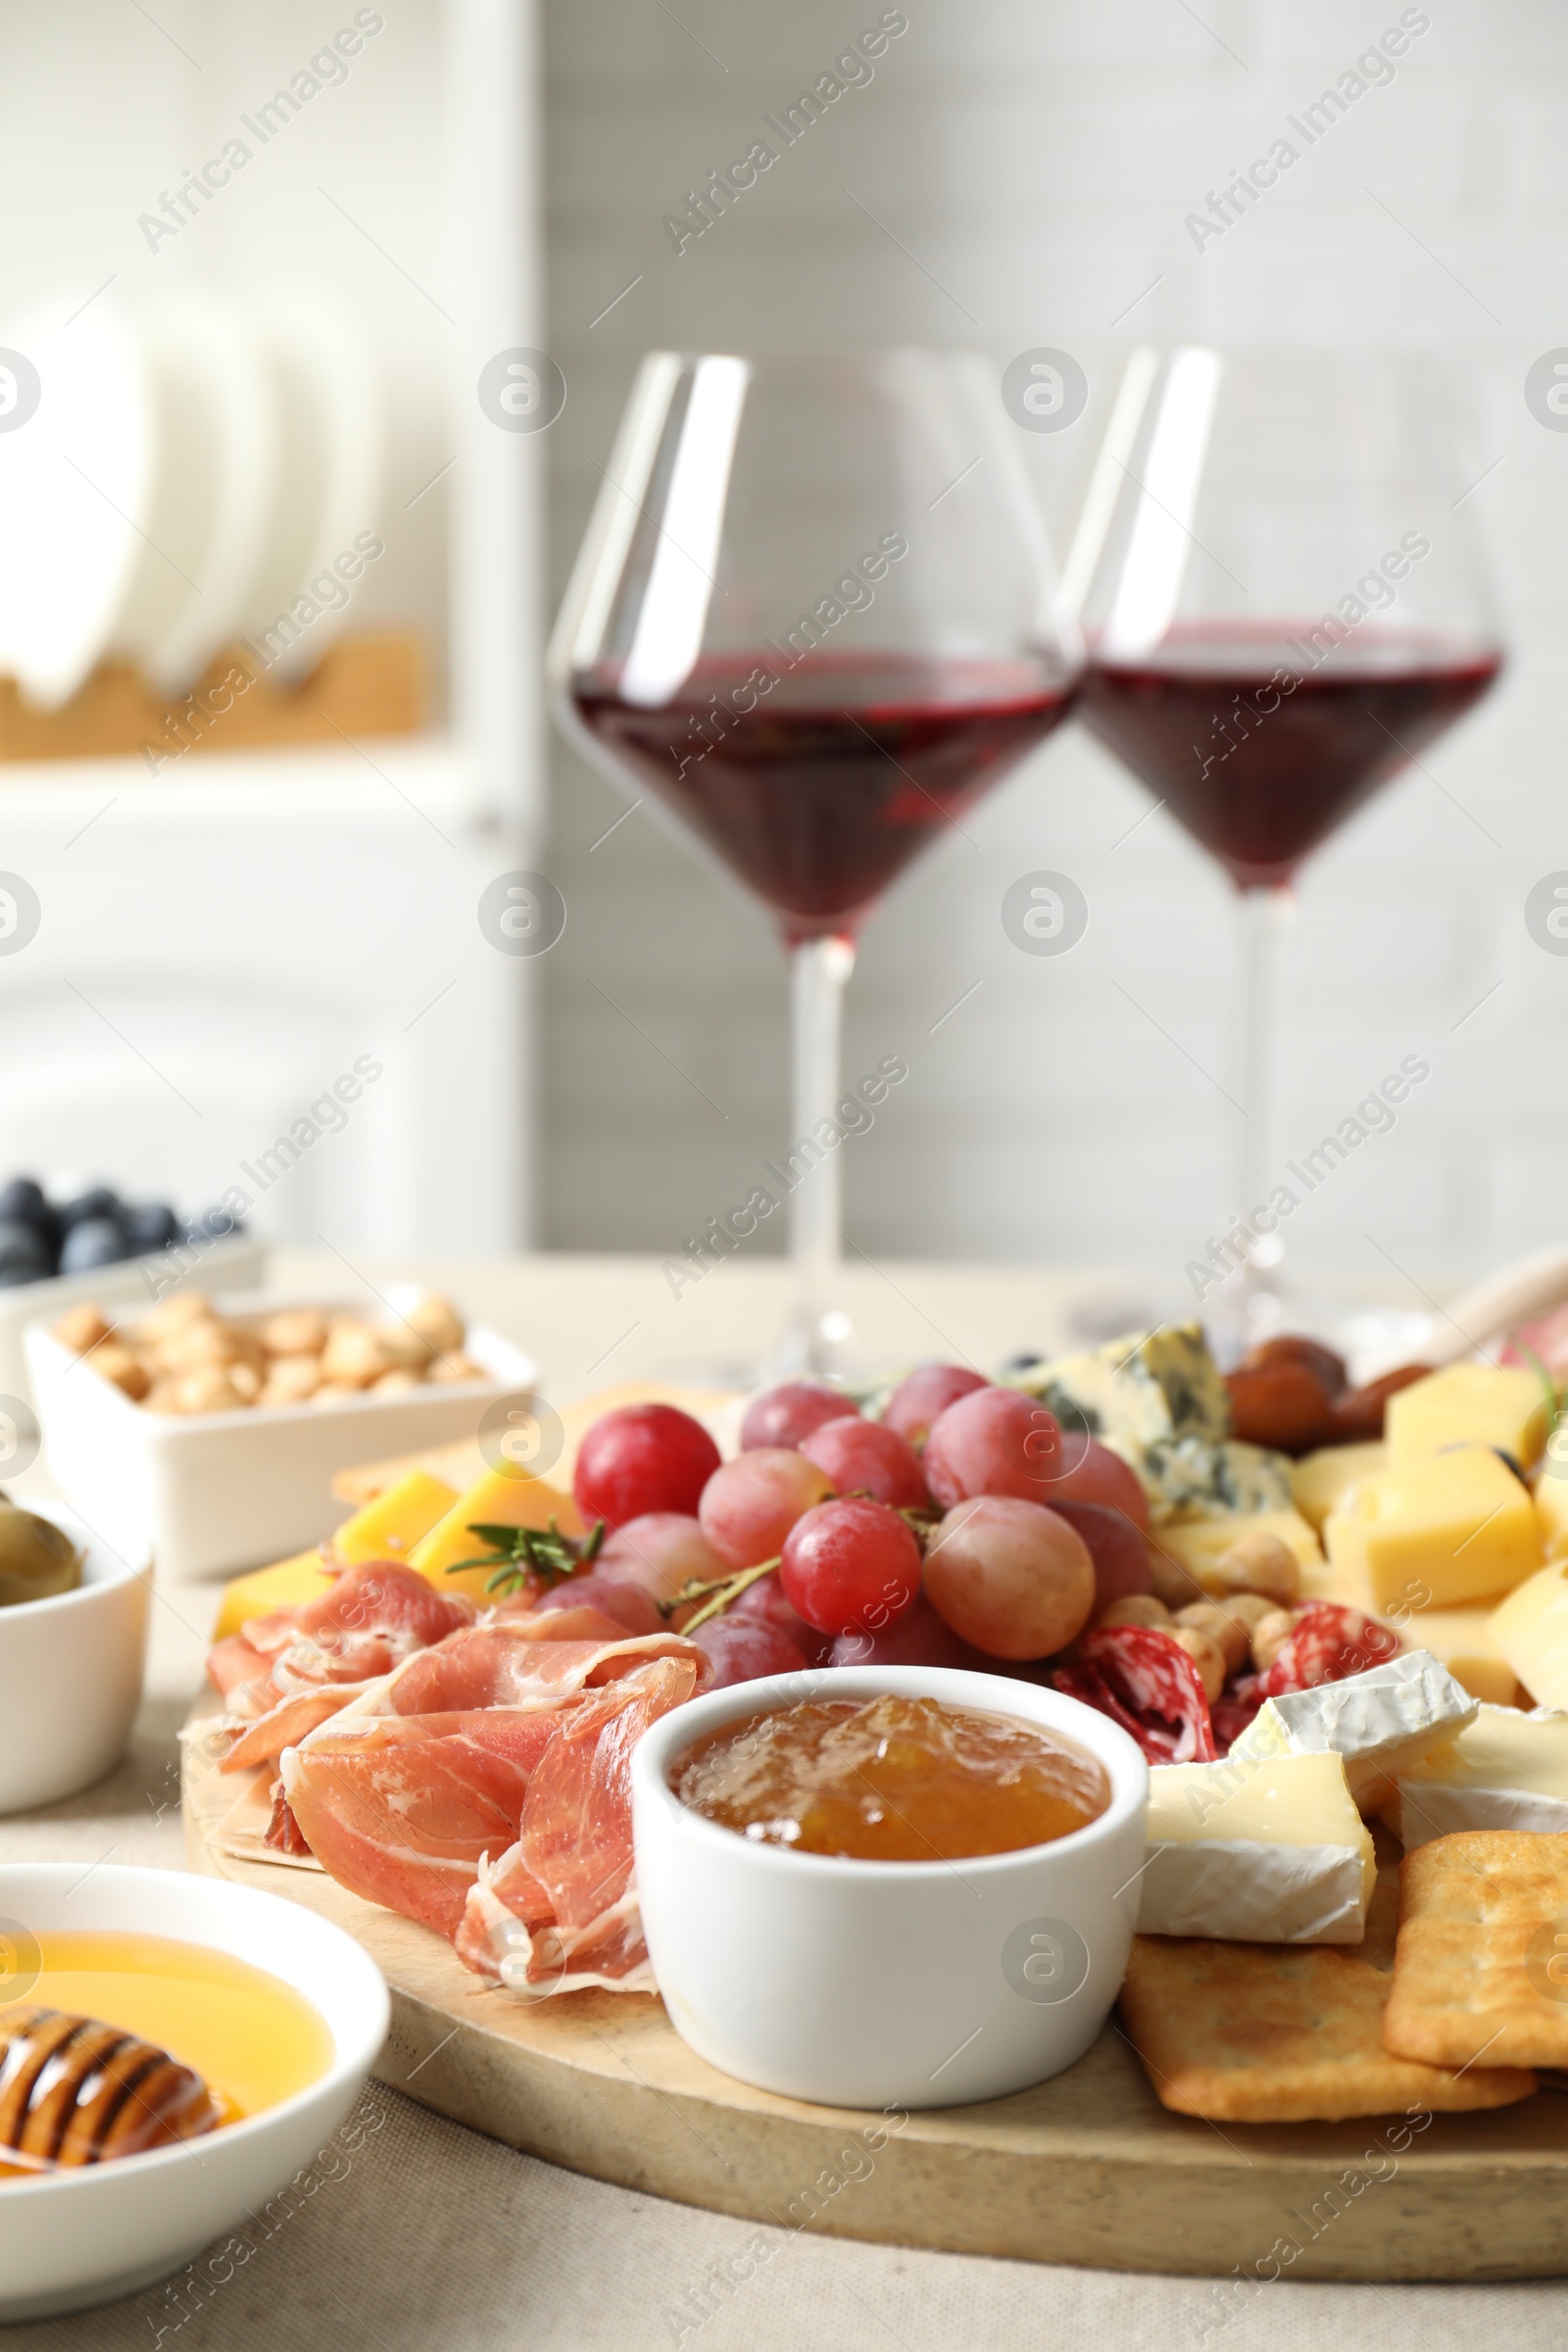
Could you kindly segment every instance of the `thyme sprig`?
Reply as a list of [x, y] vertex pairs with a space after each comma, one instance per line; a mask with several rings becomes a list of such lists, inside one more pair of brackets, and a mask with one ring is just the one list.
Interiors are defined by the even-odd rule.
[[586, 1537], [579, 1540], [562, 1534], [553, 1514], [546, 1530], [492, 1523], [468, 1523], [468, 1531], [491, 1547], [486, 1553], [449, 1565], [448, 1575], [478, 1566], [495, 1569], [485, 1584], [485, 1592], [514, 1592], [531, 1583], [545, 1591], [593, 1565], [608, 1534], [605, 1520], [598, 1521]]
[[676, 1610], [695, 1601], [702, 1603], [680, 1630], [687, 1637], [698, 1627], [725, 1611], [747, 1589], [779, 1567], [781, 1561], [776, 1557], [722, 1579], [705, 1582], [692, 1578], [673, 1595], [657, 1602], [661, 1615], [671, 1618]]

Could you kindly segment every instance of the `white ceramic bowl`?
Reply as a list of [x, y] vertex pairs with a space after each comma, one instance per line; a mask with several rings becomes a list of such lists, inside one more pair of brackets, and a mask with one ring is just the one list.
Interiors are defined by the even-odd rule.
[[122, 1557], [63, 1507], [30, 1502], [22, 1506], [62, 1526], [83, 1551], [82, 1583], [73, 1592], [0, 1608], [0, 1815], [50, 1804], [93, 1784], [118, 1762], [127, 1742], [141, 1695], [150, 1602], [151, 1561], [145, 1547]]
[[[309, 1548], [343, 1516], [330, 1488], [336, 1472], [369, 1460], [416, 1451], [473, 1436], [484, 1413], [502, 1398], [532, 1396], [538, 1371], [533, 1362], [501, 1335], [470, 1322], [464, 1348], [482, 1369], [482, 1378], [386, 1396], [358, 1395], [321, 1409], [311, 1404], [179, 1417], [148, 1412], [83, 1365], [39, 1322], [24, 1334], [28, 1370], [49, 1467], [72, 1503], [122, 1547], [150, 1544], [161, 1573], [179, 1579], [232, 1573]], [[255, 1325], [280, 1309], [305, 1305], [364, 1314], [363, 1298], [253, 1292], [216, 1298], [220, 1313]], [[412, 1286], [396, 1286], [388, 1294], [394, 1309], [407, 1311], [422, 1294]]]
[[389, 2008], [383, 1980], [368, 1954], [339, 1928], [278, 1897], [205, 1877], [104, 1865], [84, 1876], [77, 1864], [0, 1866], [0, 1918], [31, 1930], [148, 1933], [217, 1948], [270, 1972], [300, 1991], [325, 2020], [334, 2040], [333, 2061], [318, 2081], [273, 2108], [182, 2146], [40, 2178], [0, 2181], [0, 2323], [84, 2308], [140, 2288], [185, 2265], [221, 2233], [242, 2229], [327, 2142], [352, 2108], [385, 2037]]
[[[983, 1672], [868, 1666], [774, 1677], [718, 1690], [669, 1713], [643, 1736], [631, 1759], [637, 1885], [652, 1964], [673, 2027], [703, 2058], [743, 2082], [808, 2101], [858, 2108], [945, 2106], [1004, 2096], [1071, 2066], [1098, 2036], [1120, 1985], [1137, 1919], [1149, 1772], [1137, 1745], [1107, 1718], [1056, 1692]], [[954, 1862], [872, 1862], [808, 1854], [746, 1838], [684, 1807], [667, 1785], [671, 1768], [695, 1742], [732, 1721], [811, 1698], [868, 1698], [888, 1691], [1033, 1722], [1097, 1759], [1112, 1785], [1108, 1809], [1086, 1828], [1050, 1844]]]

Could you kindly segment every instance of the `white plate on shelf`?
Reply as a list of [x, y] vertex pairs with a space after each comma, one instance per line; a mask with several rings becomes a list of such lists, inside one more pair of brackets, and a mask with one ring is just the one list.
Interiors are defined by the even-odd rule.
[[[384, 395], [376, 360], [361, 330], [325, 298], [303, 294], [266, 299], [256, 313], [256, 328], [280, 424], [281, 458], [270, 537], [248, 593], [241, 632], [254, 639], [270, 627], [358, 538], [377, 526], [383, 490], [386, 435]], [[294, 684], [313, 671], [343, 625], [348, 602], [323, 609], [272, 665], [281, 681]]]
[[159, 456], [143, 544], [114, 630], [114, 649], [137, 662], [153, 689], [172, 697], [188, 693], [216, 655], [237, 633], [269, 537], [279, 481], [281, 442], [276, 406], [259, 336], [238, 310], [209, 297], [169, 306], [147, 317], [140, 329], [159, 417]]
[[[43, 1321], [29, 1325], [24, 1337], [27, 1366], [49, 1468], [73, 1505], [120, 1548], [150, 1543], [160, 1571], [175, 1578], [227, 1575], [307, 1549], [327, 1535], [344, 1514], [330, 1488], [337, 1472], [362, 1463], [476, 1436], [482, 1416], [501, 1399], [528, 1400], [536, 1390], [537, 1366], [502, 1335], [469, 1320], [464, 1347], [484, 1376], [462, 1384], [427, 1385], [393, 1396], [361, 1395], [323, 1408], [309, 1404], [186, 1416], [147, 1412], [74, 1357]], [[279, 1309], [306, 1305], [365, 1316], [365, 1300], [337, 1294], [247, 1292], [214, 1298], [220, 1315], [255, 1326]], [[394, 1312], [409, 1310], [422, 1294], [416, 1286], [394, 1286], [387, 1295]]]
[[153, 389], [135, 330], [103, 296], [73, 318], [84, 296], [80, 289], [0, 330], [0, 343], [29, 361], [41, 379], [37, 411], [22, 424], [0, 435], [0, 672], [18, 679], [29, 701], [53, 710], [70, 701], [104, 655], [143, 557], [161, 435]]

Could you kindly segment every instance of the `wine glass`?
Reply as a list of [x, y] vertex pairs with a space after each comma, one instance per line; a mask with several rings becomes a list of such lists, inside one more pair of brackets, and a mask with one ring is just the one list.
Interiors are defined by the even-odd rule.
[[1480, 699], [1501, 667], [1434, 364], [1310, 351], [1230, 352], [1193, 346], [1129, 359], [1067, 571], [1089, 583], [1081, 607], [1087, 658], [1081, 708], [1091, 727], [1227, 871], [1239, 892], [1242, 949], [1235, 996], [1238, 1219], [1227, 1255], [1208, 1261], [1235, 1340], [1248, 1345], [1278, 1327], [1283, 1311], [1274, 1118], [1279, 956], [1297, 869], [1314, 848]]
[[1072, 630], [1051, 619], [1054, 585], [1047, 548], [990, 371], [978, 355], [904, 348], [832, 356], [649, 355], [643, 362], [553, 639], [549, 674], [564, 732], [621, 787], [647, 794], [770, 911], [790, 956], [794, 1018], [793, 1135], [756, 1179], [774, 1207], [789, 1198], [794, 1304], [783, 1362], [818, 1372], [835, 1368], [850, 1329], [835, 1298], [841, 1228], [840, 1139], [865, 1116], [840, 1094], [841, 1008], [859, 925], [902, 870], [1061, 721], [1072, 700], [1077, 670]]

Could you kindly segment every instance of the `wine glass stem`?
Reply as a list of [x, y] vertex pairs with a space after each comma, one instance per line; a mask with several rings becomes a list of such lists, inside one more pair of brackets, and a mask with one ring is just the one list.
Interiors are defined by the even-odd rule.
[[1276, 1113], [1279, 983], [1283, 944], [1294, 906], [1293, 893], [1286, 886], [1255, 886], [1242, 892], [1239, 988], [1237, 1000], [1237, 1067], [1244, 1114], [1237, 1166], [1238, 1209], [1248, 1233], [1258, 1236], [1250, 1244], [1241, 1285], [1243, 1315], [1249, 1324], [1272, 1324], [1281, 1282], [1283, 1248], [1276, 1217], [1272, 1233], [1253, 1226], [1253, 1211], [1268, 1207], [1270, 1194], [1278, 1184]]
[[841, 1144], [826, 1142], [829, 1129], [838, 1134], [836, 1107], [840, 1094], [843, 992], [854, 966], [855, 948], [847, 937], [827, 937], [794, 943], [790, 952], [793, 1023], [793, 1126], [790, 1169], [807, 1165], [791, 1196], [790, 1244], [793, 1281], [792, 1352], [806, 1370], [831, 1370], [834, 1334], [824, 1331], [824, 1318], [834, 1309], [842, 1246]]

